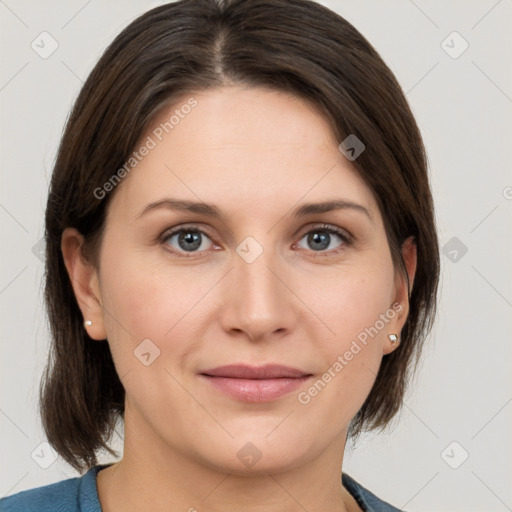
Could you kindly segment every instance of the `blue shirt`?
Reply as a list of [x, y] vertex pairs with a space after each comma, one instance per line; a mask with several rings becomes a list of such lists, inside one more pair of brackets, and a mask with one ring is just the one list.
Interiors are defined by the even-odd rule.
[[[0, 499], [0, 512], [102, 512], [97, 490], [96, 475], [102, 469], [111, 464], [94, 466], [81, 477], [77, 477], [40, 487], [28, 490]], [[364, 512], [401, 512], [400, 510], [381, 500], [354, 480], [348, 475], [343, 472], [342, 483], [357, 502]]]

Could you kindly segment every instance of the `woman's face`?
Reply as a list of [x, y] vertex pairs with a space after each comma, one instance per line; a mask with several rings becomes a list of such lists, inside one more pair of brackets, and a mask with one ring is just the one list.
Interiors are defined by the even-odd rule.
[[[283, 471], [319, 457], [329, 446], [341, 458], [347, 427], [369, 393], [383, 356], [393, 350], [387, 334], [400, 332], [407, 313], [407, 286], [394, 270], [382, 220], [373, 195], [340, 150], [324, 118], [299, 98], [260, 88], [228, 87], [191, 95], [161, 114], [140, 142], [151, 149], [139, 152], [140, 160], [113, 193], [99, 256], [99, 271], [88, 274], [77, 267], [75, 277], [89, 285], [90, 294], [79, 297], [85, 319], [93, 320], [90, 337], [108, 340], [116, 367], [126, 392], [126, 440], [137, 439], [130, 447], [155, 460], [175, 452], [207, 465], [242, 474], [257, 471]], [[274, 379], [243, 379], [215, 369], [227, 365], [258, 367], [277, 364], [298, 370], [295, 376], [277, 372]], [[330, 209], [303, 205], [342, 202], [346, 206]], [[414, 256], [405, 255], [413, 278]], [[177, 108], [181, 115], [165, 126]]]

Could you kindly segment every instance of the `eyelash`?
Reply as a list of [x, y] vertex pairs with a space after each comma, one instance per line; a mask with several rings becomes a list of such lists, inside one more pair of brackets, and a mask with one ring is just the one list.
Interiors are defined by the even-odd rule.
[[[343, 243], [341, 247], [337, 249], [326, 251], [311, 251], [314, 258], [319, 257], [328, 257], [339, 253], [349, 247], [353, 244], [353, 238], [348, 233], [333, 225], [327, 224], [316, 226], [302, 233], [299, 239], [300, 240], [309, 234], [317, 232], [325, 232], [339, 236]], [[175, 235], [184, 232], [189, 232], [200, 233], [209, 238], [212, 242], [216, 244], [214, 238], [206, 231], [194, 225], [185, 225], [171, 231], [165, 232], [162, 236], [161, 241], [162, 245]], [[173, 249], [167, 248], [165, 249], [170, 252], [175, 256], [187, 258], [191, 257], [195, 257], [205, 251], [187, 253], [185, 252], [179, 252]]]

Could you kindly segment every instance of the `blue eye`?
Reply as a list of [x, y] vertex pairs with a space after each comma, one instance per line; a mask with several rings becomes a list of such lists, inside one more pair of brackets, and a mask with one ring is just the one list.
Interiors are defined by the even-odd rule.
[[[303, 236], [301, 240], [306, 238], [306, 242], [310, 247], [313, 252], [326, 252], [330, 253], [337, 252], [344, 246], [350, 246], [351, 241], [348, 235], [340, 229], [330, 225], [323, 225], [309, 231]], [[337, 246], [326, 251], [333, 240], [333, 235], [343, 242]]]
[[[205, 247], [204, 240], [205, 237], [212, 242], [207, 233], [197, 228], [180, 228], [165, 235], [164, 241], [166, 244], [171, 246], [172, 250], [181, 256], [180, 252], [190, 253], [201, 252], [209, 247]], [[172, 244], [173, 239], [175, 239], [178, 247]], [[200, 252], [199, 249], [203, 249]]]
[[[162, 241], [174, 255], [181, 257], [190, 257], [198, 255], [203, 256], [208, 250], [213, 248], [218, 250], [219, 246], [214, 243], [211, 236], [205, 231], [194, 226], [182, 226], [182, 227], [163, 234]], [[309, 247], [299, 247], [309, 251], [315, 256], [328, 256], [337, 253], [352, 244], [352, 238], [346, 232], [335, 226], [329, 225], [321, 225], [305, 233], [300, 240], [305, 239]], [[341, 241], [334, 248], [330, 246], [336, 238]]]

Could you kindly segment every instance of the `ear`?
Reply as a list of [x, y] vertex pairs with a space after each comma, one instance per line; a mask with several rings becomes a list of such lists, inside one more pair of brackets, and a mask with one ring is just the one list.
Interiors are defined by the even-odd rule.
[[103, 317], [103, 312], [97, 272], [95, 268], [85, 260], [82, 254], [82, 249], [84, 241], [83, 236], [74, 228], [66, 228], [63, 232], [61, 239], [61, 248], [65, 265], [67, 270], [74, 293], [83, 316], [84, 320], [92, 322], [90, 326], [85, 327], [90, 337], [96, 340], [103, 340], [107, 338]]
[[[395, 288], [395, 296], [391, 307], [396, 313], [393, 319], [387, 324], [386, 337], [390, 334], [396, 334], [400, 342], [400, 335], [409, 313], [409, 296], [412, 291], [417, 264], [417, 248], [412, 235], [402, 244], [401, 251], [407, 273], [408, 279], [400, 272], [396, 271]], [[388, 338], [384, 345], [383, 353], [386, 354], [390, 353], [398, 347], [399, 343], [393, 344]]]

